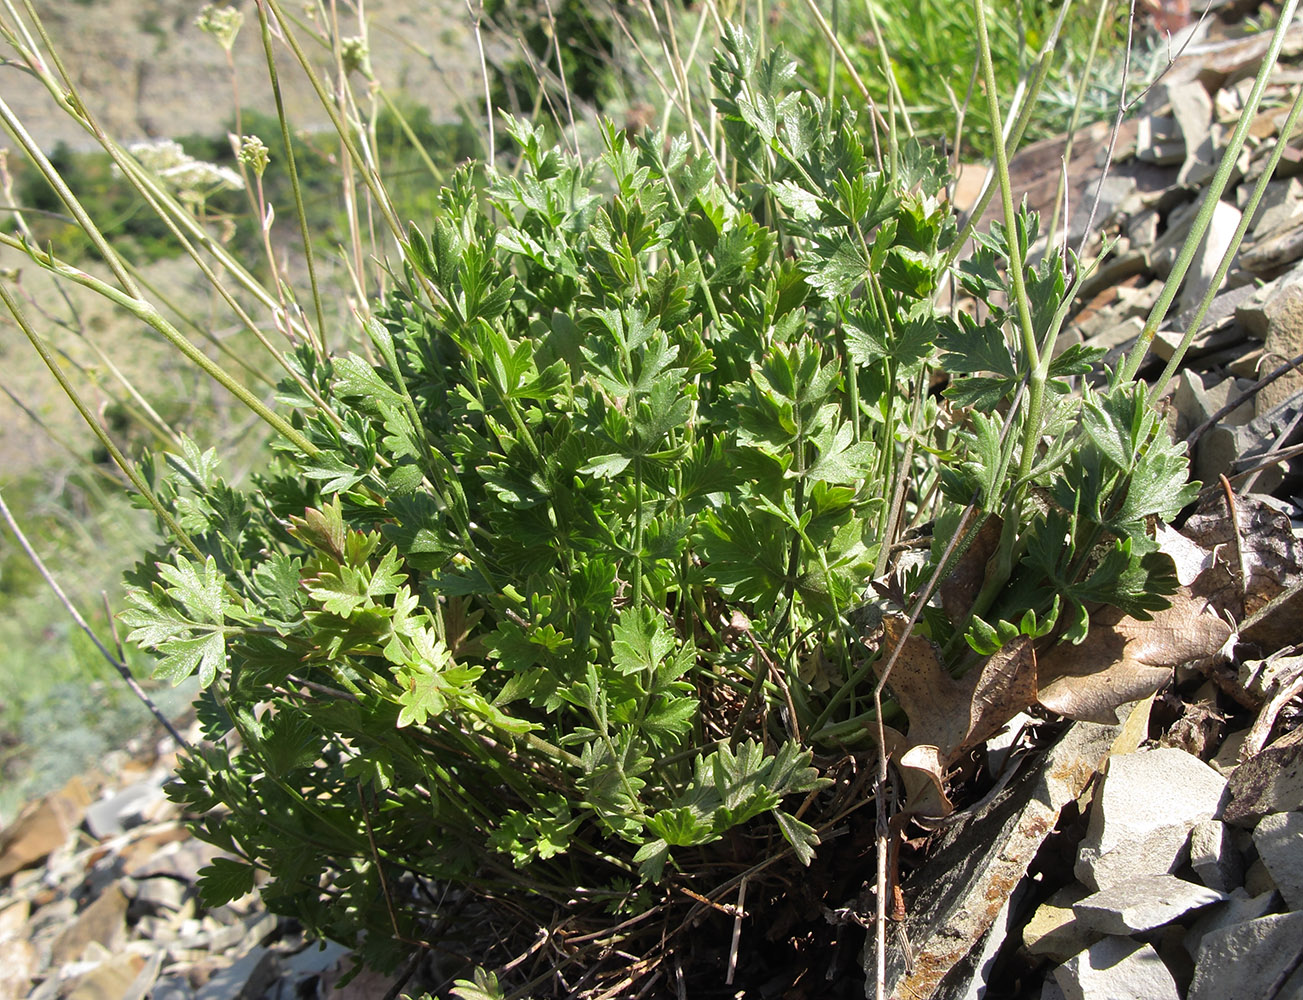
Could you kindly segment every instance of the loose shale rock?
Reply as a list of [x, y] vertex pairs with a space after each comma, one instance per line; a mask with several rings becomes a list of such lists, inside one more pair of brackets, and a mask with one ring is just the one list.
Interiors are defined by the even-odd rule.
[[1143, 875], [1171, 873], [1186, 859], [1190, 830], [1198, 823], [1219, 813], [1226, 780], [1205, 763], [1179, 749], [1164, 748], [1111, 758], [1091, 815], [1087, 833], [1078, 856], [1075, 874], [1082, 883], [1097, 891]]
[[1156, 951], [1149, 945], [1121, 937], [1107, 937], [1070, 959], [1054, 971], [1054, 978], [1068, 1000], [1180, 1000], [1180, 995], [1175, 981]]
[[1225, 899], [1224, 893], [1168, 875], [1152, 875], [1133, 879], [1093, 894], [1072, 905], [1078, 921], [1087, 929], [1103, 934], [1124, 935], [1151, 930], [1177, 920], [1189, 913]]

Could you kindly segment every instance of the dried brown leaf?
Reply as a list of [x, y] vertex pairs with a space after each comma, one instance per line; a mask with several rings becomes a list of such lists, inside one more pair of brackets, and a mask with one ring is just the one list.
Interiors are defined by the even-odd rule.
[[953, 812], [954, 807], [945, 792], [946, 767], [939, 754], [936, 746], [920, 744], [912, 747], [899, 756], [897, 763], [905, 783], [907, 804], [906, 812], [931, 817], [943, 817]]
[[[904, 642], [888, 682], [910, 721], [908, 736], [910, 745], [933, 745], [946, 766], [953, 762], [964, 750], [986, 740], [1023, 709], [1036, 702], [1036, 664], [1030, 641], [1021, 635], [959, 679], [953, 678], [940, 662], [930, 641], [912, 633]], [[889, 647], [898, 644], [906, 621], [895, 615], [884, 622]]]
[[[884, 725], [883, 730], [887, 755], [897, 768], [904, 787], [905, 813], [935, 817], [942, 817], [953, 811], [953, 806], [944, 791], [946, 766], [941, 763], [934, 746], [912, 746], [906, 736], [892, 727]], [[870, 731], [876, 740], [877, 727], [869, 726]]]
[[963, 553], [952, 571], [939, 586], [938, 593], [942, 607], [952, 622], [960, 622], [966, 617], [985, 579], [987, 564], [998, 548], [1003, 523], [1001, 518], [992, 515], [982, 524], [968, 548]]
[[1213, 565], [1214, 559], [1213, 554], [1168, 525], [1159, 525], [1156, 531], [1155, 538], [1159, 545], [1159, 550], [1170, 557], [1174, 563], [1176, 575], [1179, 585], [1190, 586], [1202, 573]]
[[1078, 647], [1063, 642], [1042, 654], [1039, 661], [1040, 704], [1051, 711], [1076, 720], [1104, 723], [1116, 723], [1115, 709], [1121, 705], [1147, 697], [1168, 681], [1175, 666], [1214, 655], [1232, 635], [1231, 628], [1214, 613], [1203, 599], [1193, 597], [1183, 587], [1172, 597], [1172, 607], [1155, 613], [1151, 621], [1140, 621], [1108, 606], [1092, 615], [1089, 637]]
[[[1229, 610], [1238, 617], [1242, 609], [1245, 620], [1268, 607], [1274, 599], [1281, 602], [1241, 634], [1241, 639], [1271, 651], [1297, 643], [1299, 615], [1303, 614], [1303, 597], [1299, 593], [1280, 599], [1303, 581], [1303, 542], [1294, 536], [1288, 516], [1260, 497], [1240, 494], [1235, 497], [1236, 520], [1232, 523], [1224, 498], [1218, 495], [1205, 500], [1181, 531], [1187, 538], [1207, 552], [1213, 563], [1191, 586], [1192, 594], [1205, 598], [1216, 610]], [[1238, 565], [1242, 562], [1246, 579], [1240, 582]]]

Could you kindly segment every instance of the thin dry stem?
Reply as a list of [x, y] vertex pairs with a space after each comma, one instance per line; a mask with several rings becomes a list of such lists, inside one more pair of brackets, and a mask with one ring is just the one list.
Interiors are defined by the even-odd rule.
[[0, 492], [0, 517], [4, 520], [29, 559], [78, 627], [90, 640], [103, 657], [120, 675], [129, 688], [150, 712], [181, 749], [189, 753], [191, 748], [188, 742], [162, 712], [135, 679], [121, 654], [121, 646], [117, 657], [104, 645], [62, 589], [17, 523]]

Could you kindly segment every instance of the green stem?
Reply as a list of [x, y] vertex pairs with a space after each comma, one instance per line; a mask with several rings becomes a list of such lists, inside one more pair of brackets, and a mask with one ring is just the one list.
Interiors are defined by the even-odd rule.
[[[1017, 116], [1007, 139], [998, 129], [994, 133], [1007, 158], [1017, 150], [1030, 123], [1036, 103], [1052, 63], [1053, 46], [1066, 10], [1066, 3], [1056, 22], [1055, 28], [1043, 46], [1029, 85], [1025, 88], [1023, 102], [1019, 107]], [[984, 215], [987, 206], [996, 191], [996, 186], [988, 184], [977, 203], [969, 214], [964, 226], [946, 254], [945, 262], [948, 266], [956, 260]]]
[[1298, 0], [1287, 0], [1240, 117], [1223, 153], [1218, 169], [1205, 191], [1204, 198], [1189, 234], [1133, 349], [1121, 369], [1120, 378], [1125, 381], [1134, 379], [1186, 275], [1228, 182], [1283, 44], [1287, 32], [1293, 23]]
[[317, 454], [318, 448], [281, 417], [272, 411], [225, 370], [196, 347], [168, 322], [154, 306], [49, 254], [38, 250], [11, 236], [0, 234], [0, 244], [23, 252], [39, 265], [56, 274], [89, 288], [125, 309], [156, 330], [189, 360], [229, 391], [244, 405], [309, 457]]
[[10, 293], [6, 283], [0, 281], [0, 298], [72, 403], [113, 460], [181, 545], [199, 560], [204, 560], [204, 554], [175, 519], [109, 436], [87, 406], [69, 380], [58, 361], [43, 340], [28, 323], [19, 303]]
[[[1013, 202], [1007, 155], [1004, 142], [996, 141], [996, 160], [1009, 254], [1008, 270], [1026, 367], [1030, 372], [1021, 443], [1021, 451], [1017, 482], [1007, 498], [1004, 526], [994, 568], [983, 590], [992, 593], [1007, 582], [1012, 573], [1014, 544], [1017, 538], [1026, 484], [1039, 442], [1048, 365], [1041, 363], [1041, 353], [1036, 341], [1029, 300], [1024, 279], [1024, 249]], [[985, 0], [974, 0], [979, 51], [993, 130], [996, 136], [1002, 135], [1001, 115], [986, 23]], [[1043, 352], [1048, 363], [1051, 350]]]
[[635, 502], [633, 554], [634, 558], [633, 601], [635, 606], [642, 606], [643, 573], [642, 555], [643, 541], [643, 522], [644, 518], [643, 505], [643, 479], [641, 455], [634, 455], [634, 498]]
[[1149, 393], [1149, 404], [1155, 407], [1176, 372], [1186, 352], [1198, 333], [1204, 316], [1221, 287], [1250, 224], [1254, 220], [1259, 203], [1287, 146], [1303, 105], [1303, 89], [1299, 89], [1279, 133], [1277, 141], [1270, 157], [1252, 192], [1249, 202], [1245, 205], [1235, 231], [1220, 261], [1215, 274], [1187, 328], [1180, 344]]
[[272, 46], [272, 38], [265, 8], [262, 3], [256, 3], [267, 66], [286, 157], [286, 170], [291, 184], [304, 254], [316, 315], [316, 346], [321, 355], [325, 356], [325, 326], [323, 306], [317, 279], [314, 256], [302, 194], [294, 157], [292, 136], [289, 127]]
[[62, 177], [32, 138], [4, 100], [0, 97], [0, 119], [23, 148], [25, 153], [37, 167], [45, 181], [49, 183], [108, 266], [124, 291], [134, 296], [139, 292], [125, 266]]
[[[350, 159], [362, 177], [386, 222], [398, 241], [405, 240], [405, 232], [379, 179], [361, 154], [353, 137], [352, 130], [341, 114], [336, 104], [323, 84], [291, 28], [279, 0], [257, 0], [260, 11], [264, 5], [276, 16], [284, 40], [289, 46], [318, 98], [319, 102], [328, 115]], [[492, 166], [492, 155], [490, 150], [490, 169]]]

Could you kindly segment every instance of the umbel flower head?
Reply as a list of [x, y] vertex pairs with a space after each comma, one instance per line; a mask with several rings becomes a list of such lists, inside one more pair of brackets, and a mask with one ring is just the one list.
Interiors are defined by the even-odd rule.
[[208, 196], [220, 190], [242, 190], [245, 184], [239, 174], [230, 168], [198, 160], [186, 153], [179, 143], [172, 140], [155, 140], [130, 144], [127, 149], [143, 166], [176, 191], [178, 198], [188, 202], [201, 202]]
[[348, 36], [340, 40], [342, 62], [346, 73], [360, 72], [365, 78], [370, 79], [372, 74], [369, 57], [369, 47], [365, 38], [358, 36]]
[[201, 11], [195, 22], [200, 30], [215, 37], [225, 50], [230, 52], [243, 21], [243, 14], [237, 9], [208, 4]]
[[258, 136], [247, 135], [240, 138], [237, 147], [237, 159], [257, 177], [261, 178], [265, 171], [270, 159], [268, 148]]

